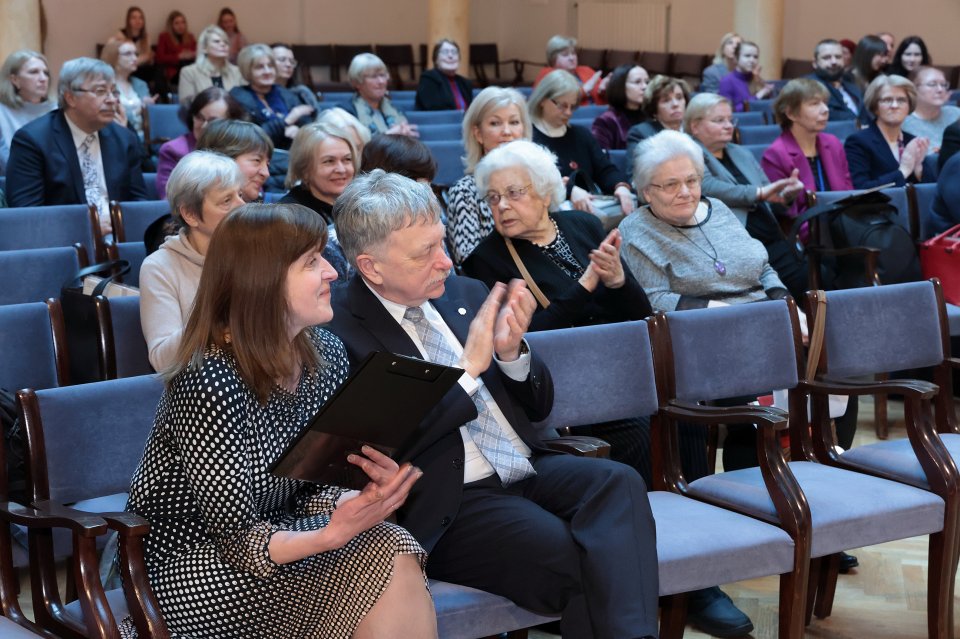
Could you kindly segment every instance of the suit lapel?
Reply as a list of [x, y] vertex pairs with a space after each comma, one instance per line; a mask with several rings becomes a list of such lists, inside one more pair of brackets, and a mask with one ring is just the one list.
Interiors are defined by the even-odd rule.
[[360, 275], [356, 273], [348, 284], [349, 289], [348, 300], [350, 311], [357, 319], [360, 325], [371, 334], [375, 341], [379, 342], [385, 351], [413, 357], [422, 357], [419, 351], [406, 333], [387, 311], [363, 281]]
[[479, 309], [470, 304], [468, 300], [458, 294], [450, 292], [449, 288], [452, 281], [456, 276], [451, 276], [448, 280], [446, 292], [441, 297], [430, 301], [434, 306], [461, 344], [465, 344], [469, 330], [469, 324]]
[[77, 202], [86, 202], [86, 196], [83, 184], [83, 178], [76, 147], [74, 143], [72, 132], [66, 121], [66, 115], [58, 109], [58, 117], [52, 119], [54, 133], [53, 138], [60, 154], [66, 160], [66, 166], [70, 176], [70, 181], [74, 189], [74, 197]]

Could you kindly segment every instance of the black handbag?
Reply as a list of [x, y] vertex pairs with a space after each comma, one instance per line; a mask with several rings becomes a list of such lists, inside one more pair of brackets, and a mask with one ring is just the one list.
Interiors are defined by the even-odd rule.
[[[117, 277], [121, 277], [130, 271], [130, 264], [125, 260], [114, 260], [93, 265], [80, 269], [74, 277], [63, 284], [61, 291], [61, 303], [63, 314], [72, 383], [86, 383], [105, 379], [104, 345], [101, 337], [98, 319], [99, 309], [105, 290]], [[103, 277], [89, 294], [84, 293], [83, 284], [84, 278], [91, 275]]]

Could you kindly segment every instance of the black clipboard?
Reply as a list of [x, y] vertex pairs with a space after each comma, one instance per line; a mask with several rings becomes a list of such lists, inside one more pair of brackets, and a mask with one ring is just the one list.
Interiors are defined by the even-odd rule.
[[322, 484], [334, 485], [360, 490], [370, 481], [360, 468], [346, 461], [348, 453], [359, 453], [362, 445], [369, 445], [396, 459], [415, 441], [420, 423], [462, 376], [463, 370], [410, 357], [383, 352], [369, 354], [327, 401], [280, 457], [269, 468], [275, 475]]

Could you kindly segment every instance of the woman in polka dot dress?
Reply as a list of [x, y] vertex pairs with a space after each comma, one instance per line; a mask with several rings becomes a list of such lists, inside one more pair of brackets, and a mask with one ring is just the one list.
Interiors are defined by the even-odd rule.
[[[347, 375], [348, 363], [343, 345], [330, 333], [315, 326], [331, 320], [330, 284], [337, 274], [321, 256], [327, 228], [320, 217], [302, 206], [248, 204], [230, 214], [219, 226], [210, 245], [195, 304], [184, 333], [176, 364], [166, 374], [167, 386], [142, 460], [134, 475], [127, 509], [152, 523], [145, 550], [150, 581], [173, 637], [197, 638], [436, 638], [435, 614], [422, 571], [426, 555], [408, 531], [383, 521], [402, 504], [421, 471], [407, 464], [401, 466], [371, 449], [350, 459], [369, 475], [371, 482], [359, 493], [277, 477], [267, 470]], [[130, 618], [121, 627], [124, 638], [137, 636]]]

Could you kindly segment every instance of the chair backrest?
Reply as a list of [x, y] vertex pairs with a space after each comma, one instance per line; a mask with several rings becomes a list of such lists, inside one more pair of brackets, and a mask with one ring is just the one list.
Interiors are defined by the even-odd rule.
[[464, 112], [456, 110], [444, 110], [440, 111], [410, 111], [405, 114], [410, 123], [420, 125], [453, 124], [458, 125], [462, 123]]
[[[333, 46], [334, 63], [331, 73], [331, 79], [337, 82], [348, 79], [346, 74], [350, 64], [355, 56], [361, 53], [373, 53], [373, 47], [368, 44], [348, 45], [350, 44], [337, 44]], [[341, 77], [341, 68], [344, 72]]]
[[184, 134], [188, 133], [188, 128], [179, 118], [179, 104], [152, 104], [147, 106], [147, 117], [149, 121], [149, 144], [154, 145], [160, 144]]
[[756, 145], [758, 144], [769, 145], [781, 135], [782, 131], [779, 125], [773, 124], [774, 125], [742, 126], [739, 127], [740, 139], [740, 143], [744, 145]]
[[750, 111], [761, 111], [772, 115], [772, 107], [773, 99], [764, 99], [762, 100], [749, 100], [745, 102], [745, 110]]
[[609, 69], [606, 62], [606, 49], [579, 48], [577, 51], [578, 64], [589, 67], [595, 70], [603, 70], [605, 71]]
[[[619, 149], [617, 150], [612, 150], [608, 151], [609, 158], [622, 172], [627, 173], [627, 153], [625, 149]], [[632, 175], [627, 177], [632, 181]]]
[[0, 251], [57, 247], [68, 247], [79, 243], [85, 250], [87, 255], [95, 259], [103, 255], [102, 240], [98, 229], [95, 225], [95, 216], [86, 204], [25, 207], [0, 209]]
[[152, 374], [154, 372], [149, 360], [147, 347], [141, 325], [139, 296], [127, 296], [108, 299], [102, 296], [97, 296], [97, 314], [104, 367], [104, 379], [112, 379]]
[[411, 82], [417, 77], [413, 46], [409, 44], [395, 45], [386, 45], [376, 44], [375, 49], [376, 55], [381, 58], [387, 67], [392, 79], [394, 87], [399, 88], [404, 84], [405, 79], [401, 70], [405, 66], [408, 70], [408, 76], [406, 80]]
[[644, 67], [652, 77], [657, 74], [669, 74], [671, 66], [671, 54], [666, 52], [644, 51], [640, 53], [640, 65]]
[[800, 78], [813, 72], [812, 63], [810, 59], [794, 59], [788, 58], [783, 60], [781, 78], [788, 79]]
[[458, 139], [454, 141], [434, 141], [426, 143], [437, 163], [438, 169], [434, 182], [439, 185], [452, 185], [464, 175], [464, 169], [462, 157], [466, 154], [462, 144]]
[[68, 364], [65, 359], [66, 355], [63, 319], [58, 300], [51, 300], [47, 303], [39, 302], [0, 306], [0, 387], [12, 391], [24, 388], [45, 389], [67, 384]]
[[775, 389], [793, 389], [799, 381], [793, 330], [793, 320], [786, 301], [779, 300], [721, 307], [670, 312], [662, 316], [669, 347], [663, 355], [672, 359], [672, 382], [671, 397], [689, 402], [766, 394]]
[[592, 122], [597, 117], [609, 108], [605, 105], [585, 105], [580, 107], [575, 111], [574, 116], [578, 119], [588, 119]]
[[527, 333], [526, 339], [532, 351], [542, 358], [550, 371], [554, 385], [554, 406], [547, 419], [535, 425], [539, 429], [551, 429], [592, 424], [655, 414], [658, 408], [651, 344], [646, 321], [634, 321]]
[[21, 405], [21, 415], [27, 434], [32, 496], [35, 500], [50, 499], [62, 503], [70, 503], [128, 491], [131, 478], [142, 456], [147, 438], [152, 426], [164, 385], [158, 376], [150, 375], [17, 394]]
[[462, 128], [460, 124], [425, 124], [418, 127], [420, 140], [425, 143], [436, 141], [461, 141], [461, 136]]
[[759, 111], [744, 111], [746, 112], [737, 113], [735, 117], [738, 123], [738, 126], [759, 126], [767, 124], [765, 112]]
[[64, 247], [6, 251], [0, 251], [0, 273], [6, 274], [5, 281], [0, 290], [0, 305], [41, 301], [53, 297], [59, 297], [63, 284], [74, 277], [87, 260], [85, 252], [79, 247]]
[[750, 151], [754, 156], [758, 163], [762, 160], [763, 155], [769, 145], [765, 144], [753, 144], [749, 145], [741, 145]]
[[839, 378], [933, 366], [941, 363], [945, 357], [940, 321], [940, 310], [933, 284], [927, 281], [871, 287], [866, 287], [832, 291], [827, 292], [825, 334], [823, 356], [827, 367], [821, 369], [826, 375]]
[[113, 260], [126, 260], [130, 266], [130, 271], [122, 277], [122, 282], [129, 285], [139, 287], [139, 276], [141, 267], [146, 255], [146, 244], [142, 241], [132, 241], [118, 244], [108, 244], [107, 249], [108, 259]]
[[701, 80], [702, 74], [706, 67], [712, 63], [712, 57], [704, 54], [675, 53], [672, 62], [671, 75], [677, 77], [694, 79], [697, 83]]
[[848, 137], [859, 130], [857, 126], [856, 121], [851, 119], [852, 120], [841, 120], [831, 121], [827, 123], [824, 132], [831, 134], [837, 137], [840, 141], [844, 141]]
[[121, 202], [112, 210], [114, 237], [116, 242], [143, 241], [145, 232], [150, 225], [159, 218], [170, 213], [170, 207], [166, 200], [156, 200], [154, 201], [143, 201]]
[[606, 55], [606, 63], [610, 69], [612, 69], [625, 64], [637, 64], [639, 57], [639, 51], [615, 50], [607, 50]]
[[314, 90], [321, 77], [314, 67], [328, 67], [328, 78], [332, 73], [334, 62], [333, 49], [332, 45], [292, 45], [292, 50], [302, 71], [302, 80]]
[[492, 65], [494, 76], [498, 81], [500, 78], [500, 70], [499, 66], [500, 62], [497, 43], [471, 43], [469, 46], [469, 58], [475, 76], [480, 86], [484, 87], [490, 84], [486, 70], [486, 65]]
[[913, 194], [912, 201], [915, 223], [911, 225], [911, 232], [915, 241], [923, 241], [933, 236], [933, 232], [930, 228], [930, 219], [933, 212], [933, 204], [937, 196], [938, 185], [934, 183], [911, 184], [908, 188]]
[[146, 188], [147, 198], [149, 200], [156, 200], [160, 199], [156, 186], [157, 172], [144, 172], [143, 176]]

